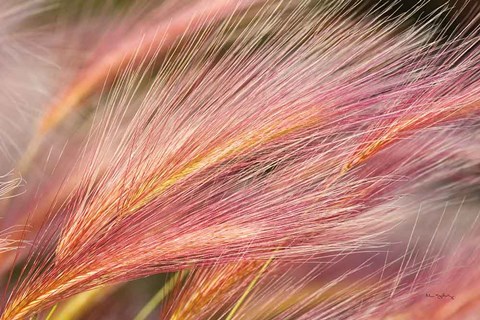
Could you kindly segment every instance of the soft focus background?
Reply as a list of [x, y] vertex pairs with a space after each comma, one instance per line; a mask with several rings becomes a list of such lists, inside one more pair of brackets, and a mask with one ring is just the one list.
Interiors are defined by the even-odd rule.
[[[74, 170], [80, 151], [79, 145], [83, 142], [96, 115], [96, 107], [103, 105], [115, 89], [108, 89], [110, 81], [114, 88], [122, 86], [108, 77], [100, 81], [100, 90], [94, 90], [80, 99], [82, 107], [73, 110], [45, 134], [44, 141], [35, 141], [37, 127], [44, 117], [46, 107], [63, 95], [77, 78], [104, 53], [128, 41], [131, 34], [155, 25], [160, 17], [166, 21], [189, 6], [192, 1], [116, 0], [101, 1], [93, 0], [36, 0], [18, 6], [9, 0], [2, 0], [0, 4], [0, 144], [0, 177], [5, 180], [14, 177], [22, 180], [9, 199], [0, 200], [3, 229], [12, 229], [18, 235], [26, 231], [18, 225], [26, 221], [33, 234], [44, 227], [52, 212], [60, 208], [65, 196], [56, 191], [57, 185], [63, 185], [67, 194], [69, 185], [81, 173]], [[398, 280], [408, 282], [412, 277], [428, 281], [423, 269], [440, 259], [444, 262], [427, 271], [431, 274], [441, 273], [449, 258], [465, 255], [465, 243], [474, 242], [478, 236], [480, 159], [478, 123], [471, 121], [453, 141], [462, 141], [452, 165], [430, 180], [424, 181], [400, 198], [376, 210], [388, 212], [394, 208], [398, 221], [381, 235], [378, 250], [372, 251], [368, 248], [352, 254], [347, 253], [341, 258], [316, 257], [304, 263], [288, 263], [280, 267], [285, 278], [279, 282], [293, 281], [309, 276], [310, 282], [295, 295], [301, 301], [308, 292], [316, 290], [343, 275], [341, 285], [315, 298], [322, 302], [351, 284], [350, 290], [362, 292], [355, 282], [372, 274], [395, 274], [410, 267], [415, 270], [409, 278]], [[59, 304], [51, 319], [61, 314], [66, 319], [137, 319], [139, 312], [169, 279], [175, 277], [173, 273], [153, 276], [88, 292]], [[441, 15], [442, 33], [433, 39], [441, 42], [455, 36], [468, 37], [478, 32], [478, 24], [475, 19], [480, 3], [476, 1], [387, 1], [381, 6], [388, 11], [371, 11], [377, 1], [361, 3], [361, 12], [373, 17], [380, 12], [386, 17], [402, 15], [421, 5], [404, 23], [406, 27], [420, 28], [424, 18], [436, 12]], [[14, 255], [1, 257], [1, 282], [13, 281], [22, 275], [22, 265]], [[180, 295], [182, 289], [177, 288], [170, 298], [154, 305], [146, 319], [159, 319], [176, 295]], [[140, 82], [140, 90], [148, 87], [156, 73], [155, 62], [152, 68]], [[455, 287], [434, 288], [438, 292], [456, 295]], [[243, 319], [248, 319], [253, 310], [243, 309]], [[270, 293], [283, 290], [267, 286], [265, 290]], [[253, 298], [248, 301], [251, 308], [259, 308]], [[52, 226], [60, 222], [52, 218]], [[6, 272], [15, 265], [13, 273]], [[43, 320], [48, 312], [40, 315]], [[412, 150], [402, 150], [407, 154]]]

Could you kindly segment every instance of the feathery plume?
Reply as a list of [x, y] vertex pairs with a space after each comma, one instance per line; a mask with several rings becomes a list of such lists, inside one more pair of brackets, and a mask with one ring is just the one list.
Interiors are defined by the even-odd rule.
[[[107, 50], [102, 47], [100, 52], [94, 55], [93, 60], [84, 67], [72, 83], [48, 109], [39, 126], [39, 134], [43, 135], [58, 124], [69, 112], [80, 104], [91, 93], [105, 85], [105, 82], [110, 82], [122, 69], [126, 69], [136, 65], [141, 65], [146, 60], [155, 59], [161, 52], [174, 45], [175, 41], [216, 22], [229, 17], [234, 13], [251, 6], [262, 0], [233, 0], [211, 1], [197, 0], [191, 2], [187, 7], [180, 10], [171, 5], [166, 5], [164, 10], [158, 9], [151, 13], [146, 22], [141, 23], [121, 41]], [[168, 15], [168, 12], [173, 12], [173, 15]]]
[[[451, 120], [469, 120], [479, 98], [477, 68], [479, 55], [466, 53], [469, 43], [459, 47], [428, 43], [430, 33], [427, 28], [401, 30], [402, 19], [389, 23], [379, 19], [348, 17], [357, 11], [347, 8], [348, 2], [330, 2], [317, 6], [306, 1], [287, 8], [279, 4], [258, 11], [249, 24], [232, 41], [232, 33], [238, 23], [232, 17], [233, 2], [226, 1], [214, 9], [225, 22], [205, 28], [198, 30], [185, 42], [171, 49], [175, 54], [162, 62], [159, 73], [137, 105], [132, 97], [139, 90], [129, 78], [143, 78], [146, 71], [127, 70], [125, 85], [112, 91], [106, 110], [98, 110], [98, 118], [79, 161], [82, 178], [61, 211], [66, 213], [60, 232], [40, 234], [36, 254], [24, 268], [6, 303], [1, 319], [21, 319], [37, 313], [75, 294], [103, 285], [126, 281], [160, 272], [178, 271], [191, 265], [208, 266], [217, 262], [226, 263], [239, 259], [268, 260], [274, 252], [281, 259], [299, 259], [315, 252], [327, 253], [354, 249], [370, 243], [389, 219], [377, 219], [375, 209], [400, 193], [406, 181], [426, 175], [443, 161], [451, 147], [441, 139], [451, 131]], [[79, 96], [85, 95], [105, 77], [103, 63], [87, 81]], [[233, 278], [221, 273], [208, 282], [220, 295]], [[128, 55], [126, 60], [114, 59], [118, 70], [129, 63], [135, 66], [137, 57]], [[133, 108], [133, 117], [125, 129], [120, 125]], [[127, 47], [130, 53], [145, 48], [136, 43]], [[181, 27], [171, 38], [182, 38], [186, 31]], [[76, 98], [59, 109], [66, 110], [78, 102]], [[403, 148], [415, 152], [391, 156]], [[448, 68], [439, 67], [438, 62], [448, 60]], [[157, 47], [158, 43], [147, 40], [148, 48]]]
[[234, 262], [224, 265], [216, 265], [206, 268], [200, 268], [192, 273], [180, 290], [178, 295], [172, 297], [171, 307], [163, 308], [168, 311], [163, 317], [167, 319], [177, 320], [180, 319], [209, 319], [213, 315], [221, 312], [226, 306], [227, 302], [233, 303], [253, 280], [258, 272], [262, 269], [263, 262], [251, 261]]

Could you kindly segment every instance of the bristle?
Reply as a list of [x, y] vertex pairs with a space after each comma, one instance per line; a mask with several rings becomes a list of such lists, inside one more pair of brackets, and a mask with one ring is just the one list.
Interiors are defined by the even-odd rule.
[[[17, 245], [15, 252], [0, 255], [12, 268], [4, 289], [5, 305], [0, 320], [15, 320], [35, 316], [69, 297], [102, 286], [125, 282], [159, 273], [195, 269], [161, 314], [167, 319], [207, 319], [220, 314], [228, 319], [248, 319], [251, 314], [277, 319], [338, 319], [378, 317], [425, 308], [411, 297], [438, 276], [427, 277], [425, 270], [436, 270], [445, 251], [432, 252], [436, 230], [422, 258], [409, 251], [412, 237], [404, 255], [374, 266], [374, 271], [355, 282], [351, 276], [371, 266], [366, 262], [353, 267], [311, 292], [309, 288], [321, 274], [317, 266], [296, 282], [276, 280], [282, 266], [306, 263], [313, 257], [347, 257], [348, 253], [381, 250], [381, 236], [406, 217], [394, 208], [394, 202], [421, 185], [458, 172], [445, 169], [460, 163], [455, 156], [469, 131], [465, 128], [477, 119], [480, 103], [478, 37], [472, 36], [438, 41], [437, 16], [426, 17], [419, 25], [406, 26], [413, 13], [394, 18], [389, 7], [377, 7], [378, 18], [361, 12], [358, 3], [350, 1], [288, 1], [226, 0], [166, 2], [146, 20], [139, 23], [120, 41], [91, 55], [92, 59], [39, 118], [39, 127], [17, 163], [16, 172], [30, 176], [32, 181], [51, 180], [38, 184], [22, 199], [28, 203], [4, 205], [10, 224], [22, 226], [6, 240], [5, 249]], [[440, 319], [476, 309], [477, 288], [462, 292], [462, 301], [441, 308], [434, 316]], [[103, 89], [94, 112], [70, 127], [63, 121], [69, 113], [75, 114], [86, 98]], [[0, 185], [0, 196], [12, 196], [19, 179]], [[398, 308], [387, 308], [394, 296], [398, 298]], [[278, 294], [291, 289], [293, 294], [278, 298]], [[12, 270], [18, 262], [20, 271]]]
[[[142, 64], [145, 60], [154, 59], [163, 51], [165, 51], [175, 43], [180, 37], [186, 37], [191, 33], [230, 16], [235, 13], [245, 9], [262, 0], [237, 0], [215, 1], [200, 1], [195, 1], [188, 7], [181, 10], [167, 20], [159, 19], [166, 13], [162, 10], [150, 15], [149, 19], [131, 31], [129, 37], [107, 51], [99, 52], [89, 65], [85, 66], [73, 82], [60, 97], [54, 101], [41, 121], [39, 128], [39, 134], [44, 135], [58, 124], [68, 114], [70, 110], [80, 105], [86, 97], [109, 82], [123, 69], [133, 66]], [[178, 11], [170, 7], [171, 11]], [[160, 23], [151, 23], [157, 21]]]

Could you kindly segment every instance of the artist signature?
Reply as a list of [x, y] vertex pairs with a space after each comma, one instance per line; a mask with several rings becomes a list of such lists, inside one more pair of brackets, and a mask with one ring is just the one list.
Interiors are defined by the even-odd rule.
[[426, 297], [430, 298], [445, 299], [451, 298], [449, 299], [454, 300], [455, 297], [453, 295], [442, 293], [443, 294], [434, 293], [436, 294], [426, 293]]

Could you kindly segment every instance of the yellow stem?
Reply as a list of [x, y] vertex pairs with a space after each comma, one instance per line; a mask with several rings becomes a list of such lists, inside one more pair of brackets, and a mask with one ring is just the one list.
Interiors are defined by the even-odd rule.
[[252, 280], [242, 295], [236, 303], [230, 312], [227, 316], [225, 320], [232, 320], [234, 316], [245, 300], [249, 294], [253, 289], [263, 274], [271, 263], [273, 261], [274, 257], [273, 256], [269, 259], [268, 259], [259, 271], [255, 278]]
[[58, 304], [54, 305], [48, 314], [45, 320], [50, 320], [52, 316], [57, 308]]

